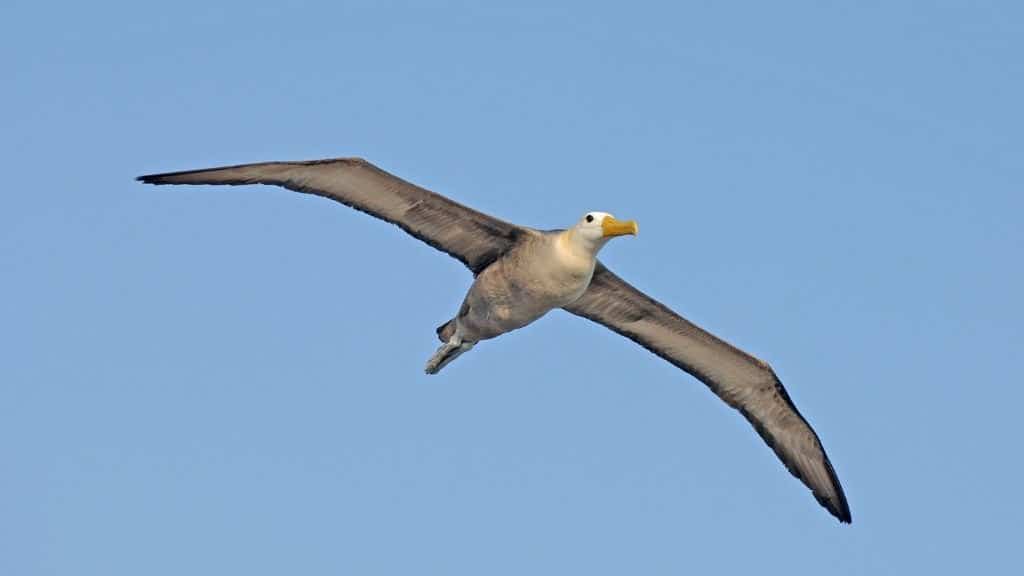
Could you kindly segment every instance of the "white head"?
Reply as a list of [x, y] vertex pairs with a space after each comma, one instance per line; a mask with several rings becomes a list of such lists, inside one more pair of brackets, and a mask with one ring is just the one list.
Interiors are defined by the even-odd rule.
[[588, 249], [591, 253], [596, 254], [606, 242], [613, 237], [625, 235], [636, 235], [639, 227], [635, 221], [621, 221], [616, 219], [610, 214], [602, 212], [587, 212], [571, 230], [573, 239]]

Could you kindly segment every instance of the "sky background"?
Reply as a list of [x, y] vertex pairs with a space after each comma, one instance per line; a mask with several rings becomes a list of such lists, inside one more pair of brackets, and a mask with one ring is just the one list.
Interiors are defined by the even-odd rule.
[[[1022, 364], [1024, 81], [1024, 9], [1017, 2], [549, 3], [217, 3], [181, 0], [169, 4], [8, 2], [0, 29], [0, 145], [6, 174], [0, 209], [0, 573], [13, 575], [348, 574], [662, 574], [759, 571], [794, 574], [1010, 573], [1020, 566]], [[437, 345], [433, 328], [453, 315], [472, 277], [460, 264], [386, 224], [323, 199], [270, 188], [147, 187], [132, 181], [139, 174], [263, 160], [295, 160], [361, 155], [395, 174], [505, 219], [543, 229], [567, 226], [591, 209], [639, 220], [641, 235], [609, 244], [601, 257], [616, 272], [700, 325], [772, 363], [796, 404], [817, 430], [845, 487], [855, 523], [842, 527], [789, 475], [744, 419], [689, 376], [607, 330], [557, 310], [528, 328], [480, 345], [432, 378], [421, 369]]]

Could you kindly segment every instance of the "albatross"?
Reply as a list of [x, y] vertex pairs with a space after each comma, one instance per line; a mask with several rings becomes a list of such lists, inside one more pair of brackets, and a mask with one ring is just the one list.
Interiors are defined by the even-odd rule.
[[390, 174], [361, 158], [341, 158], [309, 161], [256, 163], [140, 176], [136, 179], [148, 184], [227, 185], [265, 184], [325, 197], [395, 225], [416, 238], [464, 263], [475, 278], [456, 315], [435, 330], [441, 344], [424, 369], [433, 375], [478, 343], [530, 324], [556, 307], [614, 330], [706, 384], [712, 392], [743, 415], [791, 473], [808, 487], [817, 501], [842, 523], [851, 523], [851, 513], [843, 489], [817, 434], [797, 409], [770, 365], [704, 330], [618, 277], [595, 257], [610, 239], [638, 233], [638, 223], [601, 212], [589, 212], [566, 230], [544, 231], [513, 224], [480, 212]]

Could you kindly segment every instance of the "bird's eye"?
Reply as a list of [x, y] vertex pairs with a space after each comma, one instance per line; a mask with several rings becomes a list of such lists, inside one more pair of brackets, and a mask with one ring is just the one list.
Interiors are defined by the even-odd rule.
[[589, 213], [586, 217], [586, 221], [589, 223], [593, 221], [594, 220], [594, 216], [590, 214]]

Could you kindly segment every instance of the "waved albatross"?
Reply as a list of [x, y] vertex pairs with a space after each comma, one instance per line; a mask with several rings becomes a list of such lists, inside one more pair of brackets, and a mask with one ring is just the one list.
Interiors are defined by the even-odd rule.
[[840, 522], [850, 523], [851, 516], [844, 492], [816, 433], [801, 415], [769, 365], [700, 328], [622, 280], [595, 258], [599, 251], [611, 237], [637, 234], [637, 224], [602, 212], [589, 212], [568, 230], [541, 231], [504, 222], [405, 181], [359, 158], [343, 158], [300, 162], [269, 162], [141, 176], [137, 180], [153, 184], [232, 185], [267, 184], [326, 197], [398, 226], [411, 235], [463, 262], [476, 277], [456, 316], [436, 329], [442, 344], [426, 366], [426, 373], [434, 374], [478, 342], [527, 325], [558, 307], [610, 328], [699, 379], [729, 405], [742, 413], [785, 465]]

